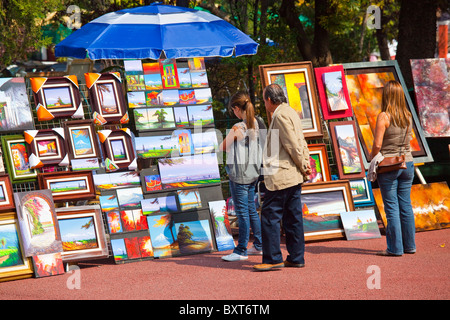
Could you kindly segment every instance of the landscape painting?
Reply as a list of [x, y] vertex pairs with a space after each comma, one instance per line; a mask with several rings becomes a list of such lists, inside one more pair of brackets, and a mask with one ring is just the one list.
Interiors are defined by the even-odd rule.
[[208, 85], [209, 85], [206, 71], [201, 71], [199, 72], [191, 72], [191, 75], [192, 87], [197, 88], [208, 87]]
[[177, 144], [173, 139], [171, 135], [164, 135], [160, 136], [140, 136], [135, 138], [136, 151], [138, 156], [145, 159], [148, 158], [152, 158], [169, 157], [173, 150], [177, 149]]
[[214, 152], [219, 149], [218, 148], [218, 144], [217, 135], [215, 131], [213, 130], [207, 130], [207, 131], [196, 133], [192, 133], [192, 137], [194, 152], [195, 154], [210, 153]]
[[179, 104], [187, 105], [192, 104], [196, 104], [197, 102], [194, 89], [182, 89], [184, 90], [179, 90]]
[[160, 258], [176, 256], [180, 254], [180, 250], [176, 236], [177, 232], [174, 224], [172, 218], [171, 214], [167, 214], [163, 215], [155, 215], [147, 216], [147, 220], [154, 253], [154, 257], [160, 257]]
[[191, 77], [190, 70], [188, 67], [182, 67], [178, 66], [178, 79], [179, 77], [180, 88], [188, 88], [192, 87]]
[[178, 212], [178, 209], [176, 199], [174, 195], [170, 195], [168, 196], [164, 196], [152, 198], [149, 198], [141, 200], [141, 204], [142, 210], [144, 215], [152, 215], [159, 214], [157, 215], [168, 213], [173, 213]]
[[15, 223], [6, 223], [0, 220], [0, 273], [10, 268], [15, 267], [21, 266], [25, 264], [25, 260], [22, 253], [17, 227]]
[[177, 238], [180, 251], [181, 254], [193, 254], [206, 252], [210, 252], [213, 248], [213, 243], [210, 226], [209, 220], [200, 220], [196, 221], [188, 221], [179, 223], [175, 223], [175, 228], [177, 231]]
[[121, 208], [140, 208], [140, 201], [143, 199], [143, 195], [141, 187], [132, 187], [134, 188], [129, 188], [117, 189], [116, 191], [119, 204]]
[[358, 240], [365, 239], [380, 238], [381, 236], [375, 212], [372, 208], [367, 210], [364, 210], [345, 212], [340, 213], [340, 215], [344, 229], [347, 240]]
[[184, 105], [183, 107], [175, 107], [173, 108], [175, 121], [176, 125], [177, 128], [181, 128], [189, 126], [189, 120], [187, 112], [187, 109]]
[[329, 109], [332, 113], [334, 111], [347, 110], [349, 107], [345, 98], [343, 85], [342, 80], [343, 82], [343, 76], [342, 72], [338, 71], [332, 72], [327, 72], [323, 74], [323, 80], [327, 97], [327, 101]]
[[53, 182], [51, 181], [49, 182], [50, 190], [51, 188], [53, 194], [63, 194], [68, 193], [89, 191], [88, 183], [86, 178], [75, 179], [69, 179], [65, 178], [67, 179], [57, 179]]
[[223, 251], [230, 250], [234, 249], [235, 245], [231, 230], [227, 212], [226, 200], [219, 200], [217, 201], [212, 201], [208, 203], [210, 212], [214, 226], [214, 232], [217, 245], [217, 251]]
[[90, 130], [87, 128], [78, 128], [74, 129], [70, 129], [70, 136], [72, 143], [75, 158], [82, 157], [95, 156], [94, 150], [92, 144], [93, 142]]
[[150, 107], [155, 106], [160, 106], [164, 105], [163, 96], [162, 90], [150, 90], [145, 92], [145, 97], [146, 105]]
[[216, 154], [202, 154], [200, 155], [186, 156], [174, 158], [168, 158], [158, 159], [158, 165], [163, 189], [183, 188], [185, 187], [202, 186], [211, 184], [220, 183], [220, 175], [218, 167], [218, 163]]
[[64, 267], [62, 258], [61, 253], [52, 253], [50, 254], [44, 254], [33, 256], [32, 258], [34, 269], [34, 273], [36, 278], [51, 276], [59, 275], [64, 274]]
[[214, 124], [214, 117], [212, 107], [212, 105], [192, 105], [187, 107], [188, 108], [189, 124], [193, 126], [206, 126]]
[[184, 211], [192, 209], [201, 208], [202, 206], [202, 202], [200, 196], [200, 194], [198, 189], [185, 189], [183, 190], [178, 190], [177, 193], [180, 205], [181, 211]]
[[95, 224], [94, 217], [90, 216], [89, 217], [69, 218], [59, 218], [58, 221], [60, 229], [63, 248], [64, 252], [70, 251], [74, 251], [92, 249], [99, 247]]
[[69, 86], [60, 86], [58, 87], [46, 87], [42, 89], [44, 97], [45, 105], [47, 109], [58, 108], [58, 109], [63, 108], [73, 108], [73, 102], [71, 92]]
[[209, 104], [213, 102], [212, 97], [211, 89], [209, 88], [203, 88], [197, 89], [199, 88], [195, 89], [194, 88], [195, 93], [195, 97], [197, 105], [198, 104]]
[[130, 109], [135, 108], [147, 107], [146, 106], [146, 101], [145, 92], [143, 91], [136, 91], [134, 92], [128, 92], [127, 94], [128, 106]]

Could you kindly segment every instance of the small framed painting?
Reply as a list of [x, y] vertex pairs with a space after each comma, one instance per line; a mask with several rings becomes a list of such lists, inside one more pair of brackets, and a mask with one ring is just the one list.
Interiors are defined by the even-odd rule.
[[108, 256], [108, 251], [107, 242], [100, 206], [94, 205], [92, 206], [62, 207], [56, 209], [57, 217], [61, 235], [63, 249], [62, 258], [64, 262], [84, 260], [83, 259], [103, 258]]
[[23, 243], [19, 234], [20, 234], [18, 222], [15, 212], [8, 212], [0, 214], [0, 239], [5, 239], [6, 242], [0, 247], [0, 282], [15, 280], [32, 277], [33, 275], [33, 268], [31, 258], [26, 258], [23, 249]]
[[358, 179], [353, 179], [349, 180], [352, 192], [352, 194], [355, 206], [356, 207], [371, 206], [375, 204], [372, 191], [371, 183], [366, 177]]
[[69, 152], [70, 159], [77, 159], [100, 158], [100, 152], [98, 143], [98, 139], [96, 133], [93, 121], [91, 120], [78, 120], [74, 121], [67, 121], [63, 123], [67, 143]]
[[338, 65], [334, 66], [324, 67], [314, 69], [320, 103], [321, 105], [323, 118], [326, 120], [353, 116], [350, 99], [345, 78], [344, 69], [342, 65]]
[[[278, 84], [283, 90], [287, 99], [288, 104], [297, 112], [302, 122], [303, 132], [306, 139], [311, 138], [320, 138], [323, 136], [321, 119], [319, 111], [319, 103], [315, 87], [314, 73], [312, 63], [308, 61], [306, 62], [297, 62], [276, 64], [264, 65], [259, 65], [259, 70], [261, 77], [263, 88], [274, 83]], [[267, 111], [269, 126], [271, 122], [272, 115]]]
[[36, 169], [32, 169], [30, 165], [29, 157], [29, 153], [25, 139], [23, 135], [10, 135], [6, 136], [1, 136], [2, 146], [5, 156], [5, 163], [12, 183], [35, 181], [37, 174]]
[[330, 133], [332, 138], [335, 155], [340, 179], [363, 178], [365, 177], [365, 170], [357, 134], [355, 122], [353, 121], [338, 121], [338, 122], [329, 122]]
[[354, 211], [354, 204], [348, 180], [333, 180], [335, 181], [311, 183], [303, 185], [301, 194], [302, 198], [302, 204], [303, 220], [305, 236], [305, 240], [315, 240], [322, 239], [341, 238], [345, 235], [340, 218], [340, 213], [350, 211]]
[[135, 151], [133, 144], [133, 137], [131, 131], [128, 129], [116, 129], [112, 130], [101, 130], [97, 132], [102, 146], [107, 171], [115, 171], [121, 169], [133, 170], [137, 167]]
[[61, 77], [54, 77], [44, 78], [40, 77], [34, 78], [30, 78], [31, 85], [36, 106], [37, 117], [39, 121], [47, 121], [56, 118], [82, 118], [84, 115], [80, 95], [77, 77], [72, 75]]
[[24, 131], [25, 140], [30, 148], [30, 164], [31, 168], [39, 168], [48, 165], [56, 165], [65, 166], [69, 165], [67, 147], [65, 139], [64, 128], [55, 128], [53, 129], [31, 130]]
[[128, 123], [127, 107], [123, 89], [121, 77], [119, 73], [105, 73], [101, 74], [97, 73], [86, 73], [85, 78], [89, 91], [89, 96], [91, 100], [94, 112], [98, 113], [98, 116], [105, 120], [103, 123]]
[[15, 208], [15, 206], [13, 196], [13, 191], [10, 179], [8, 175], [0, 175], [0, 211], [10, 210]]
[[325, 144], [309, 144], [308, 147], [310, 155], [310, 165], [312, 169], [312, 173], [309, 180], [304, 182], [307, 183], [322, 182], [327, 181], [331, 181], [331, 177], [329, 163], [326, 146]]
[[94, 187], [92, 171], [85, 171], [71, 172], [63, 171], [48, 173], [38, 173], [38, 180], [40, 189], [50, 189], [52, 193], [53, 199], [56, 202], [66, 201], [87, 200], [92, 199], [96, 196]]

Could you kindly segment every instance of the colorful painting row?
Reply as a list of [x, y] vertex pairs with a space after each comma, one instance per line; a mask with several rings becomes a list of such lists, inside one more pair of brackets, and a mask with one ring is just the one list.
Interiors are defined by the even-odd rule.
[[153, 90], [187, 88], [195, 88], [208, 87], [208, 82], [204, 58], [190, 58], [185, 60], [163, 59], [156, 62], [143, 62], [140, 60], [124, 60], [124, 66], [126, 75], [128, 91]]
[[151, 107], [164, 106], [183, 105], [204, 104], [208, 104], [212, 103], [212, 94], [210, 88], [202, 88], [200, 89], [184, 89], [162, 90], [133, 91], [127, 93], [128, 103], [128, 107], [131, 109], [136, 108]]

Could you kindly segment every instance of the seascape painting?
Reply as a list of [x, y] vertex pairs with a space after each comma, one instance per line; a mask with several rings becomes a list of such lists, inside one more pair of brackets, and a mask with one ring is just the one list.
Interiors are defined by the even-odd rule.
[[209, 220], [199, 220], [197, 221], [190, 221], [178, 223], [175, 223], [175, 228], [177, 231], [177, 238], [180, 251], [181, 254], [193, 254], [206, 252], [210, 252], [213, 248], [212, 238]]
[[129, 92], [127, 93], [128, 107], [131, 108], [137, 108], [146, 107], [146, 99], [145, 92], [143, 91], [137, 91], [133, 92]]
[[187, 210], [201, 208], [202, 206], [202, 202], [200, 196], [199, 190], [197, 189], [185, 189], [183, 190], [178, 190], [177, 193], [180, 205], [181, 211], [185, 211]]
[[177, 233], [172, 218], [171, 214], [166, 214], [164, 215], [157, 215], [147, 216], [147, 220], [154, 253], [154, 257], [170, 257], [179, 255], [180, 250], [176, 236]]

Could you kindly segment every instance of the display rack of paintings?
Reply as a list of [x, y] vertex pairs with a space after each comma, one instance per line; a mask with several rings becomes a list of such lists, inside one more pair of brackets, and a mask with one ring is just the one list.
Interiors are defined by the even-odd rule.
[[[259, 70], [263, 87], [273, 83], [279, 84], [284, 91], [290, 106], [297, 111], [302, 122], [303, 132], [306, 139], [320, 138], [323, 136], [322, 127], [322, 122], [319, 109], [319, 101], [317, 95], [314, 77], [314, 71], [311, 62], [308, 61], [304, 62], [299, 62], [263, 65], [259, 65]], [[269, 126], [271, 122], [272, 115], [267, 111]]]
[[57, 208], [56, 211], [63, 247], [62, 258], [64, 262], [78, 261], [86, 259], [98, 259], [108, 257], [108, 249], [106, 236], [100, 205], [90, 205], [88, 206], [66, 207]]
[[359, 143], [357, 136], [356, 126], [354, 121], [340, 121], [336, 122], [330, 122], [329, 127], [336, 159], [338, 172], [340, 179], [363, 178], [365, 177], [365, 170], [362, 159]]
[[0, 132], [11, 132], [18, 131], [22, 132], [24, 130], [34, 129], [34, 125], [32, 113], [27, 94], [25, 79], [21, 77], [17, 77], [13, 78], [0, 78], [0, 113], [1, 117], [0, 126]]
[[110, 172], [120, 170], [135, 170], [137, 166], [136, 154], [134, 144], [134, 135], [129, 128], [122, 128], [124, 129], [100, 130], [97, 132], [102, 148], [106, 170]]
[[[448, 74], [450, 67], [450, 58], [436, 58], [432, 59], [410, 59], [415, 95], [419, 118], [426, 137], [450, 137], [450, 107], [448, 101], [450, 101], [450, 94], [449, 90], [450, 84], [450, 78]], [[446, 100], [448, 103], [441, 103]]]
[[39, 168], [50, 165], [67, 166], [69, 165], [69, 159], [65, 137], [64, 130], [63, 128], [55, 128], [51, 129], [31, 130], [24, 131], [24, 138], [29, 147], [30, 153], [29, 160], [31, 169]]
[[3, 151], [5, 158], [5, 164], [10, 177], [12, 183], [26, 182], [31, 181], [35, 181], [37, 176], [37, 170], [31, 168], [29, 158], [29, 151], [26, 144], [25, 140], [24, 135], [6, 135], [1, 137]]
[[129, 121], [127, 106], [123, 90], [122, 79], [120, 73], [116, 72], [109, 73], [85, 73], [85, 79], [93, 111], [92, 117], [97, 125], [103, 125], [109, 123], [114, 123], [127, 124]]
[[340, 217], [341, 212], [354, 211], [354, 204], [351, 192], [350, 185], [348, 180], [335, 180], [333, 181], [304, 184], [302, 188], [302, 204], [303, 220], [305, 236], [305, 240], [329, 239], [336, 238], [341, 238], [345, 235]]
[[365, 167], [367, 168], [370, 161], [370, 155], [372, 148], [377, 117], [381, 110], [381, 96], [383, 88], [386, 82], [393, 80], [399, 81], [402, 85], [405, 95], [407, 106], [412, 115], [413, 121], [413, 136], [411, 142], [411, 150], [415, 163], [421, 163], [432, 162], [433, 158], [430, 151], [423, 132], [416, 114], [414, 106], [408, 92], [398, 65], [397, 61], [382, 61], [378, 62], [352, 63], [343, 64], [352, 107], [357, 125], [359, 139], [361, 143]]
[[63, 171], [44, 173], [39, 173], [38, 176], [39, 189], [47, 189], [51, 190], [52, 196], [54, 201], [57, 202], [73, 201], [94, 199], [96, 195], [93, 180], [93, 176], [92, 171], [87, 170], [77, 172]]
[[353, 116], [350, 99], [345, 78], [343, 65], [334, 65], [336, 66], [323, 67], [314, 69], [320, 103], [322, 108], [322, 115], [325, 120], [349, 117]]
[[312, 172], [309, 180], [304, 182], [307, 183], [321, 182], [332, 181], [331, 176], [326, 146], [326, 145], [322, 143], [320, 144], [308, 144], [308, 146], [310, 157], [310, 165], [312, 169]]
[[23, 250], [23, 243], [20, 236], [19, 226], [16, 214], [15, 212], [8, 212], [0, 214], [0, 239], [2, 239], [2, 244], [0, 247], [0, 282], [28, 278], [34, 276], [31, 258], [26, 257]]
[[36, 107], [36, 113], [39, 121], [48, 121], [57, 118], [72, 118], [77, 119], [85, 117], [80, 96], [78, 81], [76, 75], [68, 75], [63, 77], [42, 77], [30, 78], [31, 86]]

